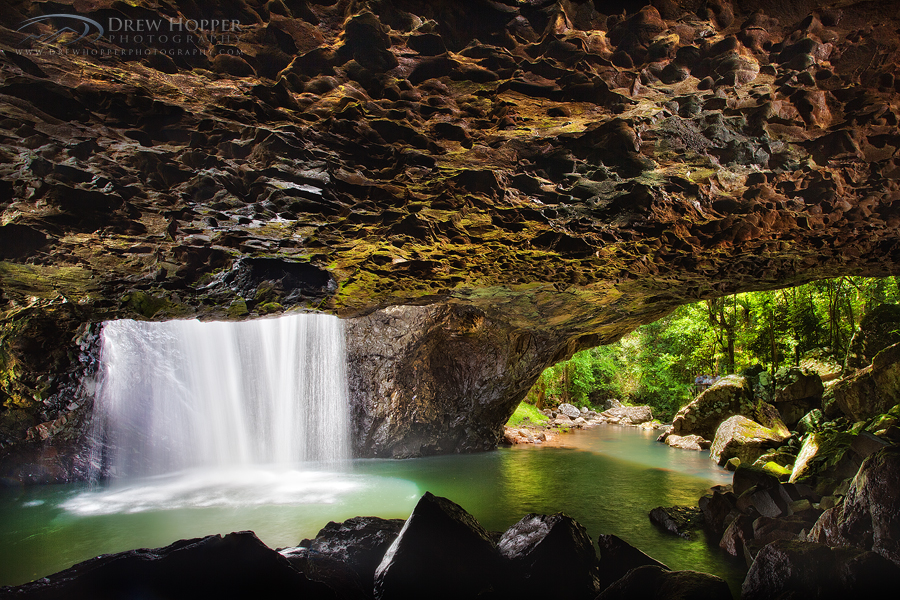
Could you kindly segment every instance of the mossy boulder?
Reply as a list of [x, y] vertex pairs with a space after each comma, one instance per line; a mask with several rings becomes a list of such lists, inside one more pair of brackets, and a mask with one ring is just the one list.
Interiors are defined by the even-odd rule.
[[730, 375], [721, 379], [699, 395], [690, 403], [679, 411], [674, 418], [671, 433], [676, 435], [685, 436], [695, 434], [707, 439], [713, 439], [720, 425], [728, 418], [737, 415], [741, 415], [777, 432], [783, 439], [789, 437], [789, 431], [782, 421], [779, 413], [773, 406], [755, 398], [751, 381], [747, 377], [739, 375]]
[[793, 471], [790, 478], [791, 483], [808, 481], [820, 477], [826, 477], [832, 479], [841, 479], [853, 476], [859, 467], [860, 462], [850, 450], [853, 441], [856, 436], [852, 433], [830, 429], [819, 432], [815, 432], [807, 435], [804, 440], [795, 462]]
[[825, 419], [823, 412], [819, 409], [813, 409], [803, 416], [797, 424], [796, 427], [797, 431], [802, 434], [806, 434], [821, 430]]
[[846, 363], [847, 369], [859, 369], [871, 364], [876, 354], [888, 347], [895, 344], [900, 343], [900, 304], [881, 304], [864, 315], [850, 343]]
[[837, 383], [834, 388], [835, 402], [844, 414], [856, 421], [862, 421], [886, 412], [900, 401], [900, 344], [895, 344], [876, 354], [871, 365], [858, 371], [853, 375]]
[[770, 448], [776, 447], [789, 437], [790, 433], [786, 429], [766, 427], [741, 415], [735, 415], [723, 422], [716, 431], [715, 438], [710, 449], [710, 458], [722, 467], [730, 458], [737, 457], [743, 463], [752, 464]]
[[779, 369], [775, 377], [775, 392], [773, 401], [787, 427], [793, 428], [806, 413], [812, 409], [821, 407], [824, 388], [821, 378], [816, 372], [795, 367]]
[[777, 466], [788, 468], [788, 473], [796, 460], [796, 456], [787, 452], [773, 451], [765, 454], [758, 458], [753, 464], [753, 466], [761, 467], [768, 463], [773, 463], [779, 465]]
[[865, 431], [884, 437], [892, 437], [892, 435], [897, 429], [900, 422], [900, 403], [891, 408], [887, 413], [875, 416], [868, 421], [865, 426]]

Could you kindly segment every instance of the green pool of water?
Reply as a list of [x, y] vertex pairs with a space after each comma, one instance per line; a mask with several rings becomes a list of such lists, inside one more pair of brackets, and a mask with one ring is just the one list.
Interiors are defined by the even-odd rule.
[[564, 447], [519, 446], [486, 453], [403, 460], [355, 460], [348, 463], [304, 468], [276, 467], [241, 470], [191, 472], [89, 488], [81, 484], [3, 490], [0, 494], [0, 586], [18, 584], [61, 570], [93, 556], [135, 548], [164, 546], [178, 539], [250, 529], [271, 547], [296, 546], [303, 538], [312, 537], [329, 521], [339, 521], [358, 515], [406, 518], [424, 491], [448, 497], [468, 510], [489, 530], [504, 530], [528, 512], [544, 513], [565, 512], [583, 524], [592, 538], [601, 533], [615, 534], [675, 569], [691, 569], [722, 575], [737, 592], [744, 568], [699, 537], [691, 542], [659, 531], [648, 519], [647, 513], [656, 506], [693, 505], [710, 485], [729, 482], [731, 475], [714, 466], [706, 453], [676, 450], [655, 442], [656, 432], [613, 426], [603, 426], [562, 436]]

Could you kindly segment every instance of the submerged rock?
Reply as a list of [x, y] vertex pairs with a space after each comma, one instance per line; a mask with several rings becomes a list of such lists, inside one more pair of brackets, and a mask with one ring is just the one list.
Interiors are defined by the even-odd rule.
[[711, 446], [712, 442], [694, 434], [683, 436], [672, 434], [665, 436], [665, 443], [670, 446], [675, 448], [701, 451], [707, 449]]
[[701, 509], [697, 507], [683, 506], [675, 506], [671, 507], [657, 507], [650, 511], [649, 518], [654, 524], [671, 533], [690, 540], [692, 536], [692, 531], [702, 528], [704, 524], [704, 515]]

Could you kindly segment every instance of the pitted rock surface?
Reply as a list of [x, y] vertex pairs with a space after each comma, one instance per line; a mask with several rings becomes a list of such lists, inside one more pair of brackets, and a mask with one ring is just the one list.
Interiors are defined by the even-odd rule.
[[[609, 342], [684, 303], [737, 291], [774, 288], [840, 274], [875, 275], [900, 274], [898, 13], [893, 2], [654, 1], [651, 6], [587, 1], [479, 2], [467, 10], [459, 2], [403, 0], [204, 3], [12, 0], [0, 8], [0, 299], [3, 330], [14, 329], [24, 307], [39, 311], [70, 303], [85, 323], [120, 317], [243, 319], [305, 306], [353, 318], [399, 304], [478, 314], [510, 340], [548, 340], [510, 353], [534, 353], [514, 382], [485, 396], [500, 406], [470, 447], [495, 444], [502, 421], [542, 368], [585, 346]], [[59, 24], [49, 21], [18, 31], [26, 19], [57, 13], [78, 14], [98, 22], [222, 20], [235, 23], [229, 32], [201, 30], [154, 53], [161, 41], [109, 31], [50, 53], [27, 35], [49, 36]], [[67, 402], [42, 404], [60, 391], [47, 375], [68, 370], [69, 364], [41, 365], [16, 352], [3, 356], [3, 411], [19, 410], [4, 443], [20, 443], [28, 428], [60, 417]], [[411, 443], [411, 453], [443, 450], [455, 437]], [[439, 397], [425, 394], [426, 409], [441, 412]], [[394, 374], [409, 368], [407, 357], [393, 362]], [[412, 375], [424, 387], [438, 387], [427, 375]], [[488, 381], [484, 371], [466, 382]], [[354, 402], [388, 402], [388, 396]]]

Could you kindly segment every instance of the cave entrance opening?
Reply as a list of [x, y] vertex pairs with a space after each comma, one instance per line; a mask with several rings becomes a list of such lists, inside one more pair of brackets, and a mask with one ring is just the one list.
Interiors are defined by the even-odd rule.
[[[867, 278], [844, 276], [781, 289], [733, 294], [680, 306], [664, 318], [636, 329], [613, 344], [586, 349], [546, 369], [528, 392], [524, 402], [540, 409], [554, 408], [562, 403], [599, 410], [609, 409], [615, 401], [652, 407], [654, 416], [665, 422], [716, 378], [761, 366], [773, 380], [777, 370], [797, 367], [814, 370], [827, 382], [840, 376], [846, 364], [855, 369], [867, 365], [860, 333], [867, 315], [889, 312], [890, 306], [900, 304], [900, 277]], [[884, 345], [895, 339], [890, 334], [900, 327], [880, 326]], [[885, 317], [868, 317], [873, 323]]]

